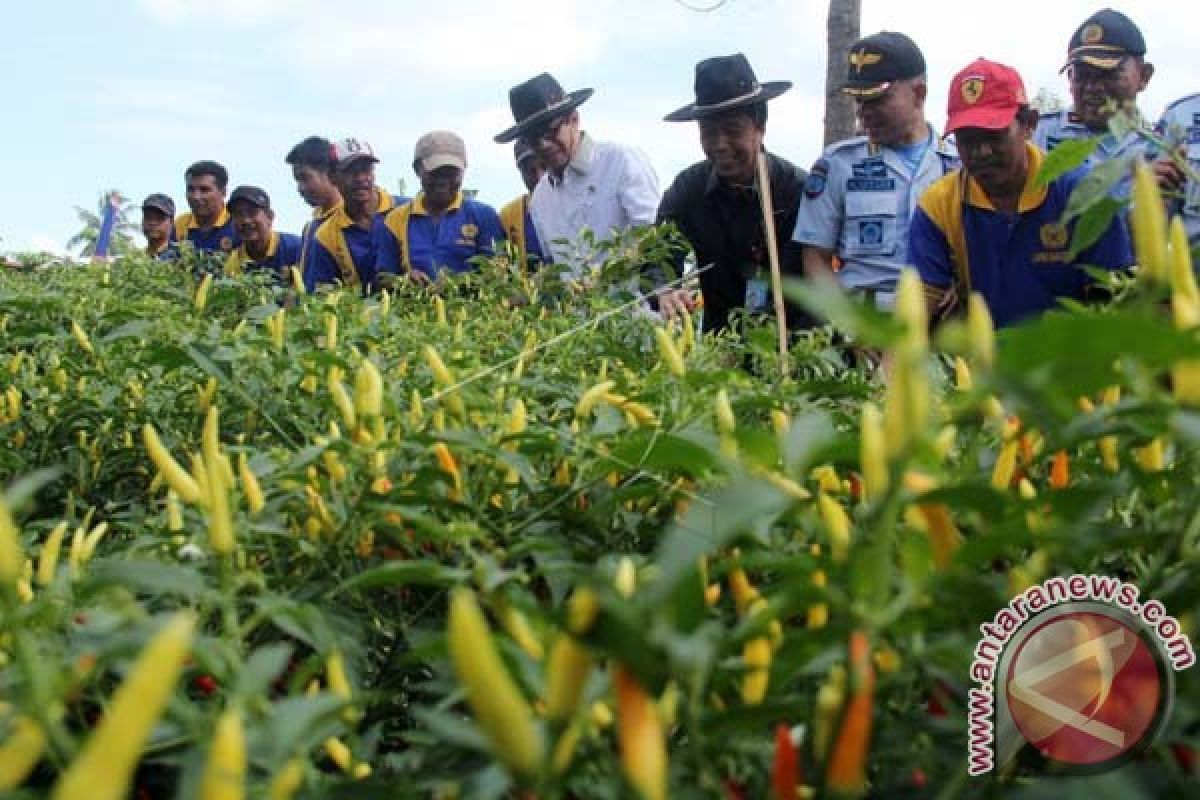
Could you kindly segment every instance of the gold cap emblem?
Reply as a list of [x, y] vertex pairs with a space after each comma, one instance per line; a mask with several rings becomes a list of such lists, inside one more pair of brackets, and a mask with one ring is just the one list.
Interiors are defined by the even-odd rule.
[[863, 49], [849, 54], [849, 62], [855, 69], [855, 71], [861, 73], [864, 67], [876, 64], [882, 61], [883, 57], [882, 54], [874, 53], [869, 53]]
[[1081, 34], [1081, 41], [1086, 45], [1091, 45], [1102, 41], [1104, 37], [1104, 31], [1101, 25], [1097, 24], [1090, 24], [1084, 28]]

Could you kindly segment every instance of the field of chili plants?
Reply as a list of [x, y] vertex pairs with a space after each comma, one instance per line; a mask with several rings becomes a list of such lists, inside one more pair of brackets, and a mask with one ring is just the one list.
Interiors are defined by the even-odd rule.
[[96, 266], [0, 274], [0, 473], [8, 497], [0, 507], [0, 794], [52, 798], [444, 798], [1185, 797], [1196, 787], [1192, 748], [1200, 739], [1200, 690], [1193, 669], [1177, 675], [1175, 706], [1158, 742], [1118, 771], [1088, 779], [1045, 778], [1028, 758], [989, 778], [967, 778], [967, 693], [978, 630], [1017, 592], [1052, 575], [1117, 575], [1161, 601], [1189, 632], [1200, 603], [1199, 343], [1196, 289], [1159, 221], [1138, 243], [1157, 260], [1137, 281], [1117, 282], [1107, 306], [1070, 310], [995, 336], [979, 304], [928, 342], [920, 287], [906, 276], [894, 319], [858, 307], [826, 288], [796, 290], [860, 346], [886, 350], [884, 370], [859, 369], [825, 330], [798, 335], [782, 378], [771, 326], [748, 322], [742, 336], [697, 337], [688, 323], [664, 327], [598, 293], [526, 279], [498, 257], [472, 283], [428, 289], [401, 286], [366, 300], [353, 290], [298, 297], [253, 277], [196, 281], [191, 271], [134, 257]]

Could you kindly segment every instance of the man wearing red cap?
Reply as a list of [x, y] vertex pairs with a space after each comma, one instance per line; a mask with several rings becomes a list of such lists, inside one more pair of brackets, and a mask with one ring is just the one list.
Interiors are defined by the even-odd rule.
[[1035, 181], [1045, 155], [1029, 141], [1037, 122], [1037, 112], [1030, 108], [1020, 76], [1010, 67], [981, 59], [965, 67], [951, 82], [947, 131], [955, 134], [963, 168], [937, 181], [921, 198], [909, 235], [909, 258], [920, 274], [936, 318], [947, 314], [972, 291], [981, 294], [998, 326], [1012, 324], [1055, 307], [1061, 297], [1083, 300], [1091, 281], [1082, 266], [1116, 270], [1134, 263], [1124, 222], [1115, 218], [1095, 243], [1074, 257], [1071, 252], [1074, 224], [1062, 222], [1071, 193], [1085, 174], [1082, 168], [1067, 173], [1042, 187]]

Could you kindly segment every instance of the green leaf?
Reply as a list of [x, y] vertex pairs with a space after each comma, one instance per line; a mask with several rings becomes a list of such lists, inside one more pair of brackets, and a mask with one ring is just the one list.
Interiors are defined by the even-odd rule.
[[239, 673], [235, 694], [245, 699], [249, 699], [266, 692], [271, 683], [279, 676], [287, 665], [293, 651], [292, 645], [284, 644], [272, 644], [261, 647], [253, 652], [243, 665]]
[[424, 560], [420, 561], [397, 561], [367, 570], [343, 582], [329, 593], [335, 595], [346, 591], [410, 585], [410, 584], [441, 587], [450, 587], [458, 585], [470, 578], [470, 571], [445, 566], [433, 561]]
[[1106, 196], [1087, 208], [1080, 216], [1074, 227], [1069, 255], [1071, 259], [1077, 259], [1080, 253], [1094, 245], [1108, 230], [1116, 218], [1126, 208], [1124, 203]]
[[86, 572], [88, 584], [107, 585], [113, 584], [151, 595], [161, 594], [193, 598], [198, 597], [206, 591], [206, 584], [201, 574], [194, 569], [152, 561], [142, 561], [103, 559], [93, 563]]
[[1055, 179], [1083, 165], [1099, 145], [1100, 137], [1088, 137], [1064, 141], [1055, 146], [1053, 150], [1046, 154], [1041, 167], [1035, 179], [1035, 185], [1039, 187], [1046, 186]]

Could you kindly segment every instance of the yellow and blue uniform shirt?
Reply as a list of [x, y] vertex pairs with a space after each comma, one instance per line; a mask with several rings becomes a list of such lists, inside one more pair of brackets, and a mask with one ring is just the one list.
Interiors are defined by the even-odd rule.
[[308, 254], [311, 250], [316, 233], [322, 223], [326, 220], [337, 210], [338, 205], [328, 208], [317, 208], [313, 210], [312, 217], [304, 226], [300, 235], [301, 241], [301, 248], [300, 257], [297, 263], [302, 275], [305, 273], [308, 259]]
[[174, 223], [173, 233], [175, 242], [190, 241], [197, 251], [231, 253], [241, 242], [232, 218], [227, 209], [222, 208], [214, 226], [207, 229], [201, 229], [193, 214], [189, 211], [177, 217]]
[[1082, 300], [1091, 280], [1081, 267], [1088, 266], [1117, 270], [1134, 263], [1125, 222], [1118, 215], [1096, 243], [1072, 259], [1069, 253], [1074, 225], [1061, 223], [1072, 192], [1086, 173], [1083, 167], [1064, 174], [1046, 186], [1038, 187], [1034, 181], [1045, 156], [1035, 145], [1027, 144], [1030, 161], [1027, 180], [1015, 215], [998, 212], [980, 186], [960, 170], [941, 179], [922, 196], [910, 228], [908, 255], [926, 285], [944, 290], [956, 284], [962, 292], [979, 292], [984, 298], [997, 326], [1009, 325], [1054, 307], [1060, 297]]
[[434, 278], [442, 269], [457, 274], [476, 270], [469, 260], [478, 256], [492, 256], [495, 251], [495, 243], [506, 239], [499, 217], [491, 206], [465, 197], [460, 191], [442, 215], [435, 217], [428, 213], [421, 193], [414, 200], [387, 214], [377, 244], [377, 272], [410, 273], [415, 270]]
[[538, 263], [545, 263], [547, 257], [543, 252], [529, 209], [529, 195], [525, 194], [513, 200], [503, 207], [499, 213], [501, 223], [508, 239], [516, 247], [523, 265], [535, 268]]
[[912, 164], [897, 150], [872, 144], [865, 135], [832, 144], [808, 173], [792, 238], [796, 243], [834, 252], [843, 264], [836, 277], [846, 290], [868, 290], [888, 293], [893, 292], [902, 266], [907, 263], [906, 251], [910, 220], [920, 195], [932, 184], [959, 166], [957, 152], [930, 127], [926, 147]]
[[1173, 199], [1170, 203], [1173, 212], [1182, 215], [1192, 247], [1200, 247], [1200, 183], [1194, 173], [1200, 173], [1200, 92], [1180, 99], [1168, 106], [1156, 129], [1165, 139], [1167, 146], [1173, 149], [1181, 148], [1185, 151], [1187, 160], [1193, 174], [1187, 176], [1187, 181], [1181, 196]]
[[224, 268], [225, 274], [232, 275], [264, 270], [271, 270], [282, 284], [289, 280], [288, 270], [300, 262], [302, 240], [299, 236], [287, 233], [272, 232], [265, 257], [256, 261], [247, 252], [244, 244], [235, 249], [228, 258]]
[[[1061, 110], [1041, 115], [1032, 138], [1034, 144], [1048, 153], [1065, 141], [1098, 137], [1097, 145], [1083, 165], [1089, 169], [1115, 159], [1148, 158], [1150, 142], [1145, 134], [1147, 130], [1138, 117], [1141, 130], [1130, 131], [1120, 139], [1107, 132], [1100, 134], [1087, 128], [1073, 110]], [[1118, 199], [1128, 199], [1132, 189], [1132, 169], [1113, 186], [1112, 196]]]
[[376, 244], [384, 231], [383, 217], [397, 206], [405, 202], [405, 198], [397, 197], [376, 188], [379, 198], [378, 208], [368, 229], [357, 226], [345, 211], [344, 206], [337, 206], [317, 229], [313, 237], [310, 252], [306, 253], [303, 277], [307, 291], [312, 292], [318, 285], [339, 282], [346, 286], [362, 286], [365, 292], [372, 290], [375, 284], [377, 255]]

